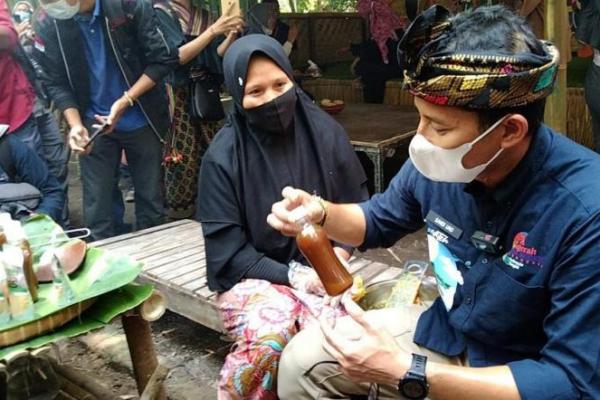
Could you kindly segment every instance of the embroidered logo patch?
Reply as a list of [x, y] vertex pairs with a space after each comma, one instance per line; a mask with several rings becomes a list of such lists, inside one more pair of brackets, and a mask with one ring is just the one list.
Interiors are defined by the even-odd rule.
[[502, 257], [504, 263], [513, 268], [518, 270], [519, 269], [526, 265], [532, 266], [541, 267], [545, 258], [539, 255], [536, 247], [527, 247], [526, 243], [527, 233], [525, 232], [520, 232], [515, 235], [511, 250]]

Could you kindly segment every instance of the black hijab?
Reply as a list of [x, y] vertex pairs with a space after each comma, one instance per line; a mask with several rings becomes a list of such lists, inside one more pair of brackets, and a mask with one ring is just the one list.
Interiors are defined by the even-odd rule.
[[291, 79], [292, 67], [280, 44], [266, 35], [255, 34], [242, 37], [231, 45], [224, 58], [225, 83], [236, 105], [226, 124], [216, 136], [203, 159], [200, 176], [198, 203], [198, 218], [202, 222], [205, 239], [209, 288], [224, 292], [241, 280], [249, 269], [266, 257], [283, 266], [293, 259], [302, 260], [293, 238], [285, 237], [267, 225], [266, 220], [273, 203], [281, 199], [281, 191], [286, 186], [293, 186], [335, 202], [358, 202], [367, 199], [366, 177], [342, 127], [318, 107], [295, 85], [291, 88], [297, 95], [293, 129], [281, 134], [269, 134], [258, 131], [249, 124], [242, 106], [248, 66], [252, 57], [257, 54], [271, 58]]

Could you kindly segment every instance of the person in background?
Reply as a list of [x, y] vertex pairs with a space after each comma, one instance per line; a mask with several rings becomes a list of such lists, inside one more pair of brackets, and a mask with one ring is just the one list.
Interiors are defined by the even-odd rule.
[[[16, 218], [27, 217], [33, 212], [46, 214], [56, 221], [60, 218], [65, 200], [64, 193], [54, 176], [49, 172], [45, 162], [38, 154], [23, 143], [17, 136], [4, 133], [8, 130], [6, 125], [0, 125], [0, 208], [4, 211], [8, 212]], [[40, 197], [32, 201], [39, 203], [30, 209], [27, 207], [35, 196]]]
[[[21, 47], [16, 47], [13, 53], [28, 77], [30, 83], [35, 90], [36, 96], [33, 112], [42, 142], [43, 156], [51, 173], [56, 177], [64, 192], [64, 197], [68, 199], [68, 162], [70, 155], [70, 151], [60, 130], [57, 118], [52, 109], [48, 95], [41, 81], [42, 69], [32, 56], [33, 50], [34, 33], [31, 23], [34, 10], [32, 4], [25, 0], [17, 2], [13, 8], [13, 19], [19, 36]], [[61, 217], [58, 221], [65, 229], [70, 226], [68, 201], [65, 201]]]
[[[293, 238], [284, 238], [265, 223], [272, 204], [280, 195], [282, 188], [293, 183], [324, 198], [347, 202], [367, 198], [366, 176], [342, 127], [311, 101], [293, 81], [290, 63], [279, 42], [263, 34], [250, 34], [234, 42], [224, 57], [225, 83], [234, 100], [235, 108], [226, 125], [219, 131], [204, 157], [201, 167], [197, 218], [202, 224], [205, 242], [208, 286], [218, 293], [217, 302], [225, 328], [237, 344], [226, 359], [219, 378], [219, 399], [275, 399], [277, 368], [282, 349], [297, 331], [316, 321], [315, 316], [324, 313], [334, 315], [342, 310], [325, 305], [323, 287], [315, 271], [307, 266]], [[339, 258], [348, 259], [352, 248], [335, 246]]]
[[248, 12], [248, 33], [263, 33], [275, 39], [282, 45], [287, 56], [289, 57], [293, 49], [299, 33], [299, 29], [298, 25], [294, 24], [290, 26], [286, 24], [279, 19], [280, 13], [280, 7], [277, 0], [267, 0], [253, 6]]
[[177, 219], [194, 217], [196, 210], [199, 167], [203, 155], [218, 129], [220, 122], [203, 120], [190, 114], [190, 99], [193, 82], [197, 80], [211, 80], [222, 83], [222, 56], [244, 26], [240, 16], [224, 15], [216, 19], [192, 0], [171, 0], [169, 1], [155, 1], [154, 6], [163, 30], [173, 46], [180, 47], [179, 68], [171, 74], [167, 87], [172, 122], [166, 142], [163, 163], [165, 170], [164, 182], [166, 211], [169, 218]]
[[576, 11], [577, 27], [575, 37], [581, 42], [587, 44], [593, 48], [593, 61], [588, 70], [585, 81], [585, 96], [587, 105], [591, 115], [592, 123], [592, 130], [594, 138], [594, 150], [600, 154], [600, 6], [597, 2], [590, 0], [581, 0], [573, 5]]
[[402, 37], [405, 21], [394, 12], [388, 0], [359, 0], [358, 5], [358, 12], [368, 23], [370, 34], [369, 40], [358, 44], [351, 44], [350, 47], [342, 50], [350, 50], [355, 59], [352, 65], [352, 73], [359, 78], [363, 86], [363, 98], [366, 103], [384, 103], [385, 89], [387, 80], [402, 78], [402, 69], [397, 60], [396, 51], [399, 39]]
[[13, 55], [13, 51], [19, 46], [18, 35], [12, 21], [6, 0], [0, 0], [0, 124], [5, 124], [9, 126], [8, 135], [14, 134], [38, 154], [43, 155], [41, 139], [33, 111], [36, 99], [35, 91], [22, 67]]
[[[121, 150], [125, 151], [131, 172], [135, 189], [136, 228], [141, 229], [162, 223], [164, 219], [161, 160], [164, 138], [169, 126], [168, 108], [162, 81], [178, 64], [178, 49], [169, 47], [150, 3], [144, 0], [41, 0], [42, 8], [34, 20], [35, 38], [34, 55], [44, 70], [45, 84], [51, 98], [63, 113], [70, 127], [69, 138], [71, 148], [82, 155], [79, 159], [83, 184], [83, 200], [84, 222], [92, 231], [92, 241], [112, 236], [116, 233], [113, 209]], [[97, 125], [106, 125], [108, 133], [100, 136], [87, 148], [90, 133]]]

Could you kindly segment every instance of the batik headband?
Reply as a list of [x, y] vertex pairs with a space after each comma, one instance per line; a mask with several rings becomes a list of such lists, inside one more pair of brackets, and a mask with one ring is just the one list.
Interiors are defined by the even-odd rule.
[[541, 55], [531, 52], [514, 55], [484, 52], [462, 52], [458, 53], [437, 51], [438, 46], [445, 38], [445, 34], [451, 27], [450, 13], [441, 6], [433, 6], [418, 17], [407, 30], [398, 47], [398, 57], [405, 70], [404, 87], [414, 95], [435, 104], [477, 109], [506, 108], [522, 106], [547, 97], [552, 91], [556, 75], [559, 58], [558, 50], [550, 42], [540, 41]]

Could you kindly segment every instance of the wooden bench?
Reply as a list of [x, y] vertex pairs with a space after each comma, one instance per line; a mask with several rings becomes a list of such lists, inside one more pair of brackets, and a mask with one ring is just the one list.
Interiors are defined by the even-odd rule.
[[[131, 256], [144, 263], [143, 271], [138, 278], [140, 282], [151, 283], [166, 296], [168, 309], [216, 331], [224, 332], [215, 300], [215, 293], [210, 291], [207, 285], [205, 252], [201, 224], [192, 220], [182, 220], [127, 234], [118, 236], [92, 243], [93, 246]], [[361, 275], [367, 284], [397, 277], [400, 273], [400, 269], [390, 267], [385, 264], [355, 257], [350, 261], [351, 273]]]

